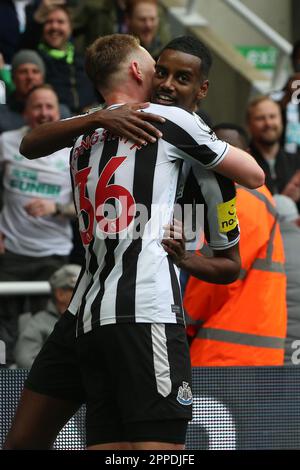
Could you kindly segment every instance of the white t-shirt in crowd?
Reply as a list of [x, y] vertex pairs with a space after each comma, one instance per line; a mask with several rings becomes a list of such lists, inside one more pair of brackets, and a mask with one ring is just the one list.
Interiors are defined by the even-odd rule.
[[69, 157], [70, 149], [64, 149], [42, 158], [34, 160], [28, 160], [20, 154], [19, 147], [23, 137], [28, 130], [27, 126], [16, 130], [4, 132], [0, 139], [0, 162], [3, 173], [3, 184], [4, 188], [3, 199], [3, 207], [0, 214], [0, 230], [5, 236], [5, 246], [7, 250], [17, 254], [38, 257], [55, 255], [68, 255], [72, 248], [72, 234], [69, 220], [58, 216], [52, 215], [40, 217], [34, 217], [28, 214], [24, 207], [32, 200], [38, 198], [50, 200], [63, 204], [69, 203], [72, 199], [72, 192], [69, 169]]

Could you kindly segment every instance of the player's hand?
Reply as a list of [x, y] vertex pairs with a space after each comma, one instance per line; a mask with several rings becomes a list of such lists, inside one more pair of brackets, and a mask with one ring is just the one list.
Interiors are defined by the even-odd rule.
[[300, 170], [297, 170], [293, 176], [287, 184], [281, 193], [282, 194], [287, 196], [291, 198], [293, 201], [298, 202], [300, 199]]
[[295, 88], [294, 82], [299, 81], [300, 79], [300, 73], [298, 72], [297, 72], [291, 76], [288, 81], [284, 89], [284, 94], [280, 101], [282, 108], [286, 108], [287, 104], [291, 101], [293, 94], [296, 90], [297, 86]]
[[183, 226], [181, 222], [175, 219], [173, 224], [168, 225], [164, 226], [165, 231], [164, 233], [164, 237], [162, 241], [162, 245], [164, 249], [171, 257], [175, 264], [180, 268], [187, 256], [187, 253], [185, 249], [185, 238], [183, 228]]
[[4, 234], [0, 232], [0, 255], [5, 253], [5, 243], [4, 245], [5, 236]]
[[54, 215], [56, 212], [56, 204], [54, 201], [50, 201], [42, 199], [32, 199], [24, 208], [28, 214], [34, 217], [40, 217], [50, 215]]
[[140, 112], [139, 110], [147, 108], [151, 103], [140, 103], [138, 104], [127, 104], [114, 109], [110, 109], [98, 111], [94, 113], [96, 118], [98, 112], [101, 122], [101, 126], [110, 131], [114, 135], [128, 139], [139, 146], [144, 145], [147, 143], [154, 143], [158, 138], [162, 137], [162, 133], [150, 122], [157, 123], [163, 123], [166, 121], [163, 117], [150, 113]]

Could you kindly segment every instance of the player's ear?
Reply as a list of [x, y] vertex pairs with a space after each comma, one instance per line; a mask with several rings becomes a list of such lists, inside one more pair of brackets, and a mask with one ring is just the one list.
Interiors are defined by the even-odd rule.
[[199, 88], [197, 96], [197, 100], [201, 100], [207, 96], [209, 85], [209, 80], [204, 80], [201, 84]]
[[130, 64], [130, 69], [131, 73], [135, 80], [136, 80], [139, 82], [143, 81], [142, 80], [142, 72], [139, 63], [136, 61], [132, 61]]

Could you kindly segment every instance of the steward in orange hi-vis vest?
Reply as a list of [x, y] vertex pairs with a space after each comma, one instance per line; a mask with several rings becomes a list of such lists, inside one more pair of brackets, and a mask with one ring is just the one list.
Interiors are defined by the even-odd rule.
[[239, 279], [230, 285], [210, 284], [192, 277], [189, 279], [184, 298], [184, 305], [187, 316], [188, 333], [194, 336], [190, 349], [192, 366], [268, 366], [283, 365], [287, 321], [286, 302], [286, 278], [284, 270], [284, 251], [273, 199], [265, 186], [255, 190], [250, 190], [237, 186], [237, 212], [241, 229], [240, 250], [242, 267]]

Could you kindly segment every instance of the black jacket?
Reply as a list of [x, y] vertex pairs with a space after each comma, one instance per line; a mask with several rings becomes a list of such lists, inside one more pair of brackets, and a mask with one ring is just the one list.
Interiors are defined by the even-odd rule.
[[281, 193], [294, 174], [300, 167], [300, 156], [297, 154], [290, 154], [286, 152], [281, 148], [276, 156], [275, 161], [275, 169], [276, 179], [272, 178], [270, 167], [267, 161], [251, 141], [250, 148], [250, 154], [255, 158], [257, 162], [264, 171], [266, 178], [265, 184], [272, 194]]
[[93, 86], [85, 73], [84, 64], [84, 57], [75, 51], [73, 64], [69, 64], [63, 59], [56, 59], [47, 54], [47, 52], [39, 50], [38, 47], [42, 34], [42, 26], [31, 19], [28, 23], [25, 31], [22, 37], [22, 43], [24, 48], [35, 49], [43, 59], [46, 69], [46, 73], [45, 82], [52, 85], [58, 95], [59, 102], [67, 105], [73, 114], [80, 113], [84, 107], [97, 103], [99, 99]]
[[46, 74], [45, 81], [53, 86], [58, 96], [60, 103], [66, 104], [73, 113], [80, 113], [84, 107], [97, 103], [97, 98], [93, 87], [85, 72], [84, 65], [84, 58], [75, 53], [73, 64], [69, 64], [63, 59], [54, 59], [46, 53], [42, 51], [38, 51], [45, 64], [46, 70]]

